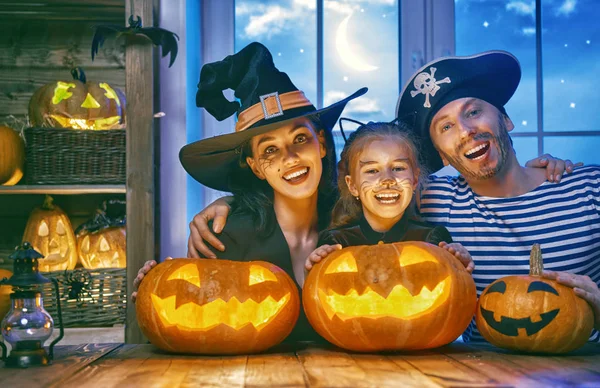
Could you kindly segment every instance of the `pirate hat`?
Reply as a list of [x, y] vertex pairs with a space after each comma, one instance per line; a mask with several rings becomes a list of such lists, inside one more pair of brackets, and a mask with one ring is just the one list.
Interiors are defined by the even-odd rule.
[[[235, 127], [235, 132], [198, 141], [184, 146], [180, 151], [179, 157], [184, 169], [195, 179], [204, 185], [221, 191], [230, 191], [233, 172], [240, 168], [240, 149], [243, 144], [254, 136], [274, 130], [300, 117], [319, 118], [325, 130], [331, 130], [348, 102], [366, 93], [367, 88], [362, 88], [350, 96], [325, 108], [318, 110], [291, 81], [287, 74], [278, 70], [274, 65], [272, 55], [264, 45], [255, 42], [250, 44], [236, 54], [227, 57], [221, 61], [206, 64], [202, 66], [196, 99], [197, 106], [203, 107], [220, 122], [236, 112], [238, 120]], [[242, 102], [226, 100], [222, 91], [229, 88], [234, 89], [236, 98]]]
[[417, 71], [413, 75], [405, 85], [399, 97], [396, 109], [397, 117], [408, 123], [412, 128], [419, 143], [420, 156], [424, 166], [432, 173], [443, 167], [443, 163], [431, 140], [429, 128], [434, 115], [447, 104], [457, 99], [468, 97], [478, 98], [492, 104], [505, 114], [504, 106], [513, 95], [520, 81], [521, 71], [518, 60], [510, 53], [503, 51], [487, 51], [473, 56], [455, 57], [443, 57], [430, 62]]

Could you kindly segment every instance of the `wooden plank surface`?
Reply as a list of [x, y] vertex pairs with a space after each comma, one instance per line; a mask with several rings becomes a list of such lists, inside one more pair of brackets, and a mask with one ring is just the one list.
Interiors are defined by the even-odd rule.
[[71, 376], [97, 359], [107, 354], [122, 345], [120, 344], [83, 344], [85, 345], [62, 346], [58, 346], [55, 350], [54, 360], [52, 365], [43, 367], [39, 367], [28, 369], [21, 369], [5, 368], [4, 363], [0, 360], [0, 381], [2, 387], [31, 387], [48, 386], [60, 382], [61, 379], [67, 376]]
[[112, 387], [129, 386], [152, 387], [243, 387], [248, 356], [237, 356], [215, 357], [176, 355], [166, 354], [151, 345], [136, 345], [132, 344], [125, 346], [97, 363], [90, 365], [61, 383], [61, 387]]
[[390, 355], [389, 358], [394, 361], [399, 359], [407, 362], [433, 381], [442, 386], [447, 387], [472, 387], [479, 386], [496, 387], [511, 386], [501, 382], [482, 373], [478, 370], [460, 362], [444, 354], [448, 352], [460, 352], [460, 350], [455, 350], [451, 347], [443, 347], [435, 350], [408, 353], [400, 355]]
[[[155, 247], [155, 184], [154, 177], [155, 161], [154, 157], [155, 145], [153, 121], [154, 103], [154, 84], [153, 47], [151, 42], [141, 36], [127, 37], [126, 52], [127, 127], [126, 135], [127, 151], [127, 225], [135, 225], [135, 228], [127, 228], [127, 272], [128, 296], [132, 293], [132, 285], [138, 271], [147, 260], [157, 259]], [[133, 13], [141, 16], [146, 25], [153, 25], [153, 2], [144, 0], [127, 1], [127, 14]], [[128, 308], [125, 341], [129, 343], [145, 343], [146, 341], [138, 325], [135, 308]], [[134, 11], [128, 10], [131, 3], [133, 3]]]
[[291, 352], [287, 348], [277, 349], [265, 354], [215, 357], [171, 354], [163, 352], [151, 345], [106, 345], [68, 346], [58, 348], [55, 365], [28, 370], [12, 370], [0, 368], [0, 381], [7, 386], [47, 387], [121, 387], [125, 386], [146, 387], [314, 387], [540, 387], [600, 386], [600, 373], [595, 371], [600, 360], [600, 345], [588, 345], [584, 352], [561, 356], [540, 356], [515, 354], [489, 346], [478, 346], [456, 344], [435, 350], [397, 354], [362, 354], [350, 353], [334, 348], [308, 348]]

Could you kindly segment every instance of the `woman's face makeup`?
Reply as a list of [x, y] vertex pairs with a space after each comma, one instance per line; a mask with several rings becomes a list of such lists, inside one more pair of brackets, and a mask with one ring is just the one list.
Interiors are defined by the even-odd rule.
[[369, 222], [388, 224], [397, 222], [402, 216], [410, 203], [417, 184], [419, 171], [413, 169], [412, 155], [407, 146], [393, 138], [375, 140], [367, 144], [353, 160], [350, 175], [346, 175], [346, 182], [352, 195], [359, 197], [363, 208], [363, 213]]
[[313, 123], [305, 118], [300, 118], [275, 130], [252, 138], [251, 143], [253, 156], [247, 158], [247, 162], [257, 177], [266, 180], [276, 193], [292, 199], [301, 199], [310, 197], [316, 194], [322, 173], [322, 159], [326, 153], [323, 131], [316, 133]]

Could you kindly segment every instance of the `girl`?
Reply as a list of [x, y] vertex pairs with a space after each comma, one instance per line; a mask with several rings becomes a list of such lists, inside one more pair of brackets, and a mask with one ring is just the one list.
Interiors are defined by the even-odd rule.
[[[232, 88], [241, 101], [235, 133], [205, 139], [183, 147], [180, 153], [181, 163], [188, 173], [202, 184], [218, 190], [232, 192], [234, 197], [232, 219], [218, 236], [227, 247], [226, 251], [213, 251], [218, 258], [239, 261], [261, 260], [270, 262], [282, 268], [300, 287], [304, 281], [304, 263], [306, 258], [317, 246], [318, 232], [327, 226], [336, 194], [335, 185], [335, 158], [331, 130], [347, 103], [366, 92], [366, 87], [347, 98], [321, 110], [316, 110], [302, 92], [295, 87], [287, 75], [275, 68], [270, 52], [262, 44], [252, 43], [238, 53], [219, 62], [203, 65], [196, 102], [220, 121], [234, 113], [237, 102], [230, 102], [223, 97], [222, 90]], [[309, 325], [301, 308], [299, 320], [287, 341], [323, 341]], [[156, 263], [150, 260], [139, 272], [133, 284], [137, 288], [145, 275]]]
[[319, 237], [318, 248], [309, 255], [305, 264], [307, 271], [333, 251], [343, 247], [361, 245], [374, 245], [381, 241], [388, 243], [404, 241], [425, 241], [442, 247], [457, 257], [471, 274], [474, 265], [470, 255], [461, 244], [453, 243], [449, 233], [443, 226], [434, 226], [414, 220], [414, 195], [420, 182], [426, 174], [420, 166], [415, 145], [410, 137], [408, 128], [402, 123], [370, 123], [361, 126], [350, 135], [341, 155], [341, 159], [338, 165], [338, 185], [340, 197], [335, 206], [331, 228], [322, 232]]

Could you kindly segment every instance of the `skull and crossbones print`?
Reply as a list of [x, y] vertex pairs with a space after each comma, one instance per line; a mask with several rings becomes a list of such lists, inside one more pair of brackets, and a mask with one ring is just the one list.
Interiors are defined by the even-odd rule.
[[430, 73], [424, 72], [419, 73], [415, 78], [413, 83], [416, 90], [411, 91], [411, 95], [414, 99], [414, 97], [419, 94], [425, 94], [425, 100], [424, 107], [429, 108], [431, 107], [429, 96], [434, 96], [440, 88], [439, 84], [444, 83], [451, 83], [450, 77], [446, 77], [438, 82], [434, 77], [434, 75], [437, 69], [434, 67], [430, 67]]

